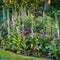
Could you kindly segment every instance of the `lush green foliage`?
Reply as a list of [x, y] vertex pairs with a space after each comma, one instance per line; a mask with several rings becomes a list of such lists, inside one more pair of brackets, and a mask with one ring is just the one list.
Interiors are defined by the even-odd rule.
[[[1, 34], [2, 38], [1, 45], [3, 49], [5, 49], [15, 52], [19, 54], [30, 55], [37, 56], [41, 57], [39, 56], [45, 56], [46, 58], [46, 56], [51, 58], [55, 57], [54, 58], [58, 59], [58, 57], [60, 53], [60, 46], [59, 40], [58, 36], [59, 38], [58, 34], [59, 36], [58, 32], [59, 32], [58, 26], [56, 22], [57, 22], [57, 18], [55, 13], [55, 19], [52, 18], [48, 16], [45, 16], [41, 17], [41, 16], [36, 18], [31, 14], [30, 13], [27, 15], [24, 7], [24, 9], [19, 9], [18, 13], [16, 10], [16, 8], [14, 9], [12, 9], [12, 14], [9, 14], [9, 8], [6, 9], [7, 13], [6, 11], [7, 16], [5, 17], [4, 15], [3, 18], [4, 20], [6, 18], [5, 22], [3, 19], [3, 24], [1, 26]], [[5, 12], [5, 9], [3, 9], [3, 12]], [[2, 14], [5, 15], [5, 13]], [[56, 29], [55, 27], [56, 25]]]

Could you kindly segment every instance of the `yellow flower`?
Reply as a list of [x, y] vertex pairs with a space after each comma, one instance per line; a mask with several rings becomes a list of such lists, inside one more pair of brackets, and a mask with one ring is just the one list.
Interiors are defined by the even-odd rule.
[[52, 3], [51, 2], [51, 0], [48, 0], [48, 4]]

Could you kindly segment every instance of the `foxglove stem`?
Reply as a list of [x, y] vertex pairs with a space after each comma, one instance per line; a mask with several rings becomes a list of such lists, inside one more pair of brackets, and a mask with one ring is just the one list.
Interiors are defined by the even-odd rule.
[[24, 22], [22, 25], [22, 37], [24, 41]]
[[8, 29], [8, 36], [10, 33], [10, 24], [9, 21], [10, 23], [9, 18], [9, 9], [7, 9], [7, 17]]
[[19, 33], [19, 29], [20, 28], [16, 27], [17, 33]]
[[2, 9], [3, 15], [3, 24], [5, 27], [7, 23], [6, 20], [5, 10], [3, 6], [3, 11]]
[[22, 11], [21, 10], [20, 15], [23, 25], [22, 23], [22, 37], [24, 41], [24, 12]]
[[10, 34], [10, 28], [8, 28], [8, 34]]
[[59, 33], [59, 22], [57, 16], [58, 15], [54, 12], [56, 11], [52, 12], [54, 13], [56, 24], [55, 24], [57, 31], [57, 37], [60, 38]]
[[31, 36], [33, 40], [34, 37], [33, 26], [33, 15], [31, 13], [31, 28], [32, 26], [31, 31]]

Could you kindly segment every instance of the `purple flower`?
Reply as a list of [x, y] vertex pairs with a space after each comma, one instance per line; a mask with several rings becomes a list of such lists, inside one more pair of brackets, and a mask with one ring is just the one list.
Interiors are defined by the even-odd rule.
[[20, 13], [21, 18], [22, 17], [24, 16], [24, 12], [22, 10]]
[[44, 32], [42, 28], [40, 31], [41, 36], [43, 33], [44, 35]]
[[25, 32], [26, 36], [27, 35], [31, 32], [30, 31], [28, 28]]
[[22, 10], [20, 13], [20, 16], [22, 20], [23, 23], [25, 19], [24, 15], [24, 12]]
[[52, 38], [54, 41], [58, 39], [57, 38], [55, 34], [53, 32], [52, 37]]
[[22, 10], [20, 13], [21, 19], [25, 18], [24, 17], [24, 12]]

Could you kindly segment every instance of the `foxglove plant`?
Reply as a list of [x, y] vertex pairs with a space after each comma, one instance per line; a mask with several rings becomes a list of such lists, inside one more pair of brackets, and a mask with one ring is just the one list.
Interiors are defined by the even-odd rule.
[[5, 27], [7, 23], [6, 20], [5, 10], [4, 6], [2, 12], [3, 12], [2, 16], [3, 14], [3, 24]]
[[34, 37], [34, 33], [32, 29], [31, 30], [31, 36], [32, 40]]
[[12, 26], [15, 27], [16, 27], [15, 17], [12, 15]]
[[30, 31], [28, 28], [25, 32], [26, 36], [27, 35], [31, 32]]
[[25, 12], [21, 11], [20, 15], [22, 22], [22, 37], [24, 41], [24, 13]]
[[24, 24], [22, 24], [22, 37], [24, 41]]
[[57, 36], [59, 39], [59, 22], [57, 17], [57, 13], [56, 15], [55, 11], [53, 11], [55, 18], [56, 24], [55, 24], [57, 32]]
[[42, 28], [40, 31], [40, 35], [43, 35], [44, 34], [44, 30]]
[[49, 38], [48, 34], [45, 34], [45, 37], [46, 39]]
[[8, 36], [10, 33], [10, 23], [9, 19], [10, 21], [9, 16], [9, 7], [7, 10], [7, 18], [8, 30]]
[[34, 37], [33, 26], [33, 17], [34, 17], [31, 13], [31, 34], [32, 40]]
[[53, 32], [52, 37], [53, 41], [57, 40], [57, 38], [55, 34]]
[[38, 48], [34, 47], [33, 50], [36, 51], [37, 49]]

